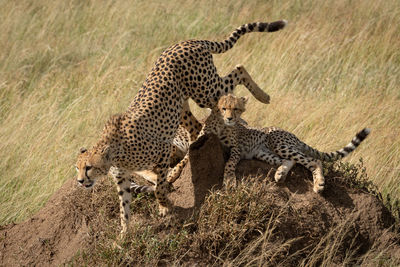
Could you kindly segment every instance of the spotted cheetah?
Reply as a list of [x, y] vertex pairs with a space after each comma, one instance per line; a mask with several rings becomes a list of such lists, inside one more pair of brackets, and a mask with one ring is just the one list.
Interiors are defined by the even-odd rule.
[[[179, 163], [184, 156], [185, 156], [189, 149], [190, 144], [192, 143], [191, 139], [192, 134], [186, 128], [181, 125], [178, 126], [177, 132], [173, 140], [172, 145], [173, 143], [170, 161], [171, 168], [172, 167]], [[137, 175], [151, 183], [153, 185], [144, 185], [138, 184], [133, 180], [136, 180], [132, 177], [130, 187], [132, 193], [137, 194], [142, 193], [146, 193], [153, 194], [155, 190], [155, 186], [157, 182], [157, 175], [154, 171], [150, 170], [145, 170], [141, 171], [135, 171], [133, 176]], [[196, 118], [193, 116], [194, 120]], [[200, 130], [196, 133], [198, 134]]]
[[226, 77], [220, 77], [213, 63], [212, 54], [224, 52], [232, 48], [239, 38], [246, 33], [255, 32], [272, 32], [277, 31], [285, 27], [287, 22], [282, 20], [270, 23], [262, 22], [246, 24], [238, 28], [225, 40], [221, 42], [215, 42], [204, 40], [189, 40], [174, 45], [166, 49], [160, 56], [126, 112], [112, 117], [105, 127], [102, 136], [91, 150], [81, 149], [77, 159], [78, 182], [86, 187], [91, 187], [97, 178], [104, 176], [110, 171], [117, 185], [120, 200], [122, 236], [126, 233], [130, 215], [129, 204], [131, 200], [130, 183], [129, 179], [132, 171], [151, 170], [156, 171], [157, 177], [155, 195], [159, 205], [159, 213], [163, 216], [167, 214], [170, 206], [166, 195], [168, 190], [167, 175], [172, 141], [180, 124], [189, 130], [192, 140], [197, 137], [196, 129], [200, 130], [200, 126], [189, 125], [188, 121], [193, 121], [186, 101], [190, 98], [201, 107], [213, 107], [221, 96], [233, 91], [237, 85], [242, 84], [260, 101], [264, 103], [269, 103], [269, 95], [262, 91], [254, 81], [243, 66], [237, 65]]
[[[220, 98], [217, 106], [213, 109], [211, 114], [207, 119], [198, 137], [208, 133], [212, 133], [216, 134], [224, 145], [229, 147], [231, 151], [229, 160], [226, 164], [224, 172], [224, 182], [235, 182], [235, 168], [240, 159], [256, 159], [264, 161], [272, 165], [279, 166], [275, 174], [275, 179], [278, 183], [284, 181], [289, 171], [295, 163], [301, 164], [311, 171], [313, 175], [314, 185], [313, 189], [317, 194], [323, 191], [325, 183], [322, 168], [321, 161], [334, 161], [343, 158], [356, 149], [356, 147], [369, 135], [370, 131], [367, 127], [356, 134], [350, 143], [343, 148], [334, 152], [325, 153], [317, 150], [309, 146], [300, 140], [293, 134], [277, 127], [255, 128], [243, 123], [240, 117], [245, 110], [245, 105], [248, 99], [244, 97], [240, 98], [230, 94]], [[188, 153], [179, 166], [178, 164], [174, 173], [179, 175], [182, 168], [186, 163], [188, 159]], [[178, 177], [171, 177], [172, 182]]]

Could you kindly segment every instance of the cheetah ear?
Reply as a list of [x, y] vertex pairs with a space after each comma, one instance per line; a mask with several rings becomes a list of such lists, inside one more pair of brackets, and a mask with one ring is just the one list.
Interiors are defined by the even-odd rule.
[[249, 98], [250, 97], [247, 96], [239, 98], [243, 101], [243, 104], [246, 104]]
[[83, 147], [82, 148], [81, 146], [80, 151], [81, 154], [87, 152], [87, 149]]

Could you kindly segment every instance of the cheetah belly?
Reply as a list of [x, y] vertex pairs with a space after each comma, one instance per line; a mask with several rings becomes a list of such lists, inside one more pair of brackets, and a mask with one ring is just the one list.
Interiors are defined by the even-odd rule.
[[263, 144], [253, 144], [255, 145], [250, 145], [242, 146], [241, 149], [241, 159], [254, 159], [257, 154], [261, 151], [263, 151], [268, 150], [266, 146]]
[[241, 155], [241, 159], [253, 159], [253, 158], [255, 154], [255, 152], [250, 150], [248, 151], [242, 151]]

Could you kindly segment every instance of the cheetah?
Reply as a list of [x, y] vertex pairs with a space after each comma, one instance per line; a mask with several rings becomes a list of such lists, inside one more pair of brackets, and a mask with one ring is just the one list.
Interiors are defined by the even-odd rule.
[[[313, 190], [317, 193], [321, 193], [324, 189], [325, 181], [323, 174], [321, 161], [336, 161], [346, 156], [357, 148], [359, 145], [370, 133], [370, 129], [366, 128], [357, 133], [350, 143], [341, 149], [334, 152], [325, 153], [317, 150], [304, 143], [291, 133], [276, 127], [257, 128], [249, 126], [242, 121], [240, 117], [245, 110], [245, 105], [247, 101], [247, 97], [237, 97], [230, 94], [221, 97], [217, 105], [207, 119], [199, 135], [199, 137], [205, 134], [212, 133], [218, 136], [223, 145], [229, 147], [231, 151], [229, 159], [226, 164], [224, 172], [224, 183], [232, 182], [235, 183], [235, 168], [240, 159], [256, 159], [264, 161], [272, 165], [279, 166], [275, 174], [275, 178], [276, 182], [283, 182], [288, 173], [296, 162], [304, 166], [312, 172], [314, 184]], [[182, 168], [186, 163], [188, 159], [188, 153], [174, 171], [174, 175], [179, 175]], [[177, 177], [171, 177], [170, 183], [175, 181]]]
[[[173, 145], [172, 148], [170, 160], [170, 166], [173, 167], [179, 163], [184, 157], [188, 151], [192, 140], [191, 135], [192, 135], [189, 130], [181, 125], [178, 126], [177, 132], [172, 142]], [[145, 170], [141, 171], [135, 171], [133, 176], [137, 175], [151, 183], [153, 185], [141, 185], [136, 183], [134, 178], [132, 177], [130, 187], [132, 193], [136, 194], [143, 193], [154, 194], [155, 188], [157, 181], [157, 175], [154, 171], [150, 170]], [[172, 191], [172, 186], [170, 183], [169, 185]], [[196, 118], [193, 116], [194, 120]], [[196, 133], [198, 134], [200, 130]]]
[[262, 103], [269, 103], [269, 96], [256, 84], [243, 66], [238, 64], [226, 77], [220, 77], [213, 63], [212, 54], [222, 53], [232, 48], [239, 38], [246, 33], [255, 32], [273, 32], [283, 29], [287, 23], [284, 19], [270, 23], [260, 22], [246, 24], [234, 30], [228, 38], [221, 42], [216, 42], [205, 40], [190, 40], [173, 45], [165, 50], [158, 59], [126, 112], [112, 117], [105, 127], [99, 141], [89, 150], [81, 148], [77, 161], [78, 181], [81, 185], [90, 188], [97, 178], [104, 176], [110, 171], [117, 185], [120, 201], [121, 237], [127, 232], [130, 214], [129, 205], [131, 201], [130, 183], [129, 179], [132, 171], [153, 170], [157, 176], [155, 190], [155, 195], [161, 216], [165, 216], [170, 211], [170, 204], [166, 196], [168, 189], [167, 176], [169, 160], [172, 148], [172, 142], [179, 125], [187, 128], [193, 142], [201, 128], [198, 122], [193, 125], [193, 120], [187, 102], [190, 97], [200, 107], [213, 107], [221, 96], [233, 91], [237, 85], [242, 84]]

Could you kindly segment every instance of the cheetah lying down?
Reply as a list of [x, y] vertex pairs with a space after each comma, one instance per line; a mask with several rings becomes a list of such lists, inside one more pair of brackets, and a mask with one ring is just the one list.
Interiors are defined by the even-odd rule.
[[[248, 126], [240, 117], [245, 110], [245, 105], [248, 98], [238, 97], [230, 94], [221, 97], [217, 105], [207, 119], [200, 133], [199, 137], [205, 134], [210, 133], [216, 134], [219, 138], [223, 145], [228, 146], [231, 150], [229, 159], [225, 166], [224, 175], [224, 182], [236, 181], [235, 174], [236, 166], [240, 159], [256, 159], [264, 161], [272, 165], [279, 166], [275, 174], [275, 179], [277, 182], [284, 181], [288, 173], [295, 163], [301, 164], [311, 171], [313, 175], [314, 185], [314, 191], [317, 193], [323, 192], [325, 181], [323, 174], [321, 161], [334, 161], [343, 158], [356, 149], [356, 147], [369, 135], [370, 129], [366, 128], [357, 133], [350, 143], [341, 149], [334, 152], [327, 153], [321, 152], [309, 146], [297, 138], [294, 134], [275, 127], [257, 128]], [[174, 182], [179, 176], [181, 171], [188, 160], [188, 153], [184, 158], [175, 168], [170, 178], [170, 182]]]
[[269, 96], [260, 89], [247, 72], [243, 66], [238, 65], [226, 77], [220, 77], [213, 63], [212, 54], [225, 52], [231, 48], [242, 35], [252, 32], [272, 32], [280, 30], [286, 26], [286, 21], [278, 21], [270, 23], [262, 22], [246, 24], [238, 28], [225, 40], [221, 42], [215, 42], [204, 40], [189, 40], [174, 45], [166, 49], [160, 56], [126, 112], [112, 117], [105, 127], [101, 139], [90, 149], [81, 149], [77, 159], [78, 182], [89, 189], [97, 178], [104, 176], [110, 171], [117, 185], [120, 201], [122, 236], [127, 230], [130, 214], [129, 205], [131, 201], [130, 183], [129, 179], [132, 171], [155, 170], [157, 175], [155, 191], [155, 195], [158, 202], [160, 215], [167, 215], [170, 205], [166, 196], [168, 190], [167, 175], [171, 152], [172, 142], [179, 125], [187, 128], [191, 135], [191, 142], [195, 139], [201, 127], [189, 111], [187, 103], [188, 98], [192, 99], [201, 107], [214, 107], [221, 96], [233, 91], [237, 85], [242, 84], [260, 101], [264, 103], [269, 103]]

